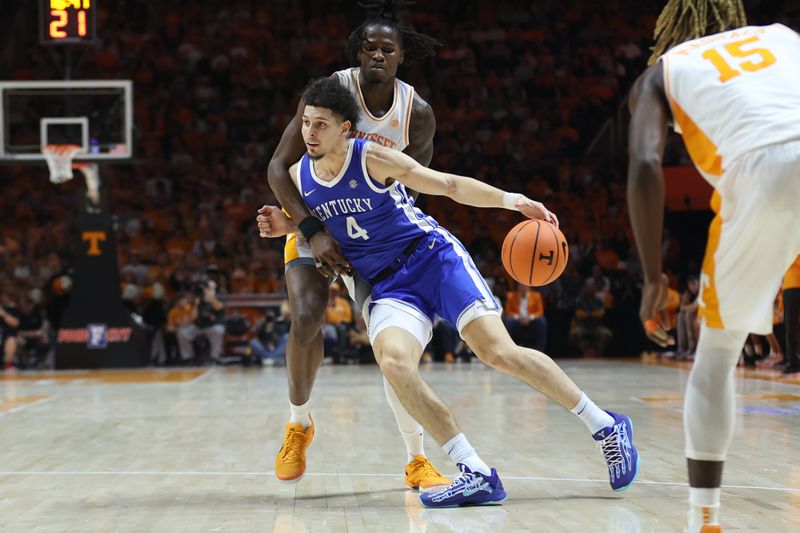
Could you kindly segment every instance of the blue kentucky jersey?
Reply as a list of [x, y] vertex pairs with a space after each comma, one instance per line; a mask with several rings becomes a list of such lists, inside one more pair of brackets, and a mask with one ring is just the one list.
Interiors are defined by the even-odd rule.
[[365, 280], [370, 280], [395, 260], [410, 242], [437, 228], [437, 222], [414, 207], [413, 201], [402, 184], [396, 181], [388, 188], [367, 175], [365, 155], [368, 142], [360, 139], [350, 139], [347, 155], [341, 173], [331, 181], [323, 181], [316, 176], [311, 159], [306, 155], [301, 159], [299, 169], [299, 183], [302, 196], [309, 209], [323, 222], [340, 245], [343, 254]]

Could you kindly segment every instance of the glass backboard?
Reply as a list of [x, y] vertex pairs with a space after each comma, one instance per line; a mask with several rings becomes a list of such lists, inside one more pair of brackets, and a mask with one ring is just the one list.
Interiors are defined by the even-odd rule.
[[0, 160], [42, 160], [41, 147], [47, 144], [76, 144], [84, 148], [76, 160], [107, 160], [126, 159], [132, 157], [132, 82], [128, 80], [87, 80], [59, 81], [28, 81], [0, 82]]

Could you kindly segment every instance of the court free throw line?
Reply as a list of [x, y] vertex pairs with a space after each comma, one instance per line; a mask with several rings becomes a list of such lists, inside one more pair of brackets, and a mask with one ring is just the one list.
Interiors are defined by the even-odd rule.
[[[145, 476], [149, 476], [226, 477], [273, 477], [275, 472], [269, 471], [253, 472], [239, 471], [0, 471], [0, 476]], [[534, 476], [513, 476], [503, 475], [503, 480], [560, 482], [593, 484], [597, 483], [608, 484], [608, 479], [565, 478]], [[335, 477], [398, 478], [403, 476], [397, 473], [306, 473], [304, 477]], [[800, 488], [785, 487], [777, 486], [773, 487], [749, 485], [739, 485], [723, 484], [722, 489], [740, 489], [796, 493], [800, 493]], [[673, 487], [686, 487], [688, 483], [682, 482], [656, 481], [650, 480], [637, 480], [634, 484]]]

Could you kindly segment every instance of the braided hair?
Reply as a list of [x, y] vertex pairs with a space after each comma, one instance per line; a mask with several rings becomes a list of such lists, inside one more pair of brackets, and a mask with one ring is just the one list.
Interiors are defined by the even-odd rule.
[[367, 19], [350, 34], [347, 41], [346, 52], [347, 58], [354, 63], [358, 63], [358, 54], [362, 47], [368, 28], [376, 24], [391, 27], [400, 37], [400, 47], [405, 51], [405, 63], [410, 64], [417, 63], [434, 56], [438, 48], [442, 47], [442, 43], [431, 36], [417, 32], [400, 22], [398, 9], [414, 3], [401, 0], [367, 0], [358, 4], [367, 9]]
[[747, 24], [745, 12], [741, 0], [669, 0], [658, 18], [654, 34], [655, 42], [648, 64], [653, 64], [664, 53], [673, 47], [685, 41], [706, 35], [744, 26]]

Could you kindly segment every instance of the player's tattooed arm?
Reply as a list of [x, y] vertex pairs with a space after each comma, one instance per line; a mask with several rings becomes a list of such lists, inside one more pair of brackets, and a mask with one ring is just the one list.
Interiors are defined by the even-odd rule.
[[663, 69], [660, 61], [647, 69], [635, 82], [629, 96], [629, 107], [631, 114], [629, 133], [629, 156], [627, 192], [629, 213], [636, 244], [643, 264], [645, 283], [640, 310], [640, 317], [650, 339], [665, 347], [670, 341], [665, 331], [654, 321], [665, 299], [665, 288], [661, 280], [662, 259], [661, 250], [665, 188], [662, 161], [670, 117], [670, 112], [664, 87]]
[[541, 204], [522, 195], [507, 192], [473, 178], [441, 172], [422, 166], [406, 154], [374, 144], [368, 144], [366, 162], [369, 175], [385, 185], [389, 179], [395, 179], [404, 185], [425, 194], [446, 196], [461, 204], [486, 208], [502, 208], [516, 210], [530, 218], [541, 219], [559, 225], [556, 216]]

